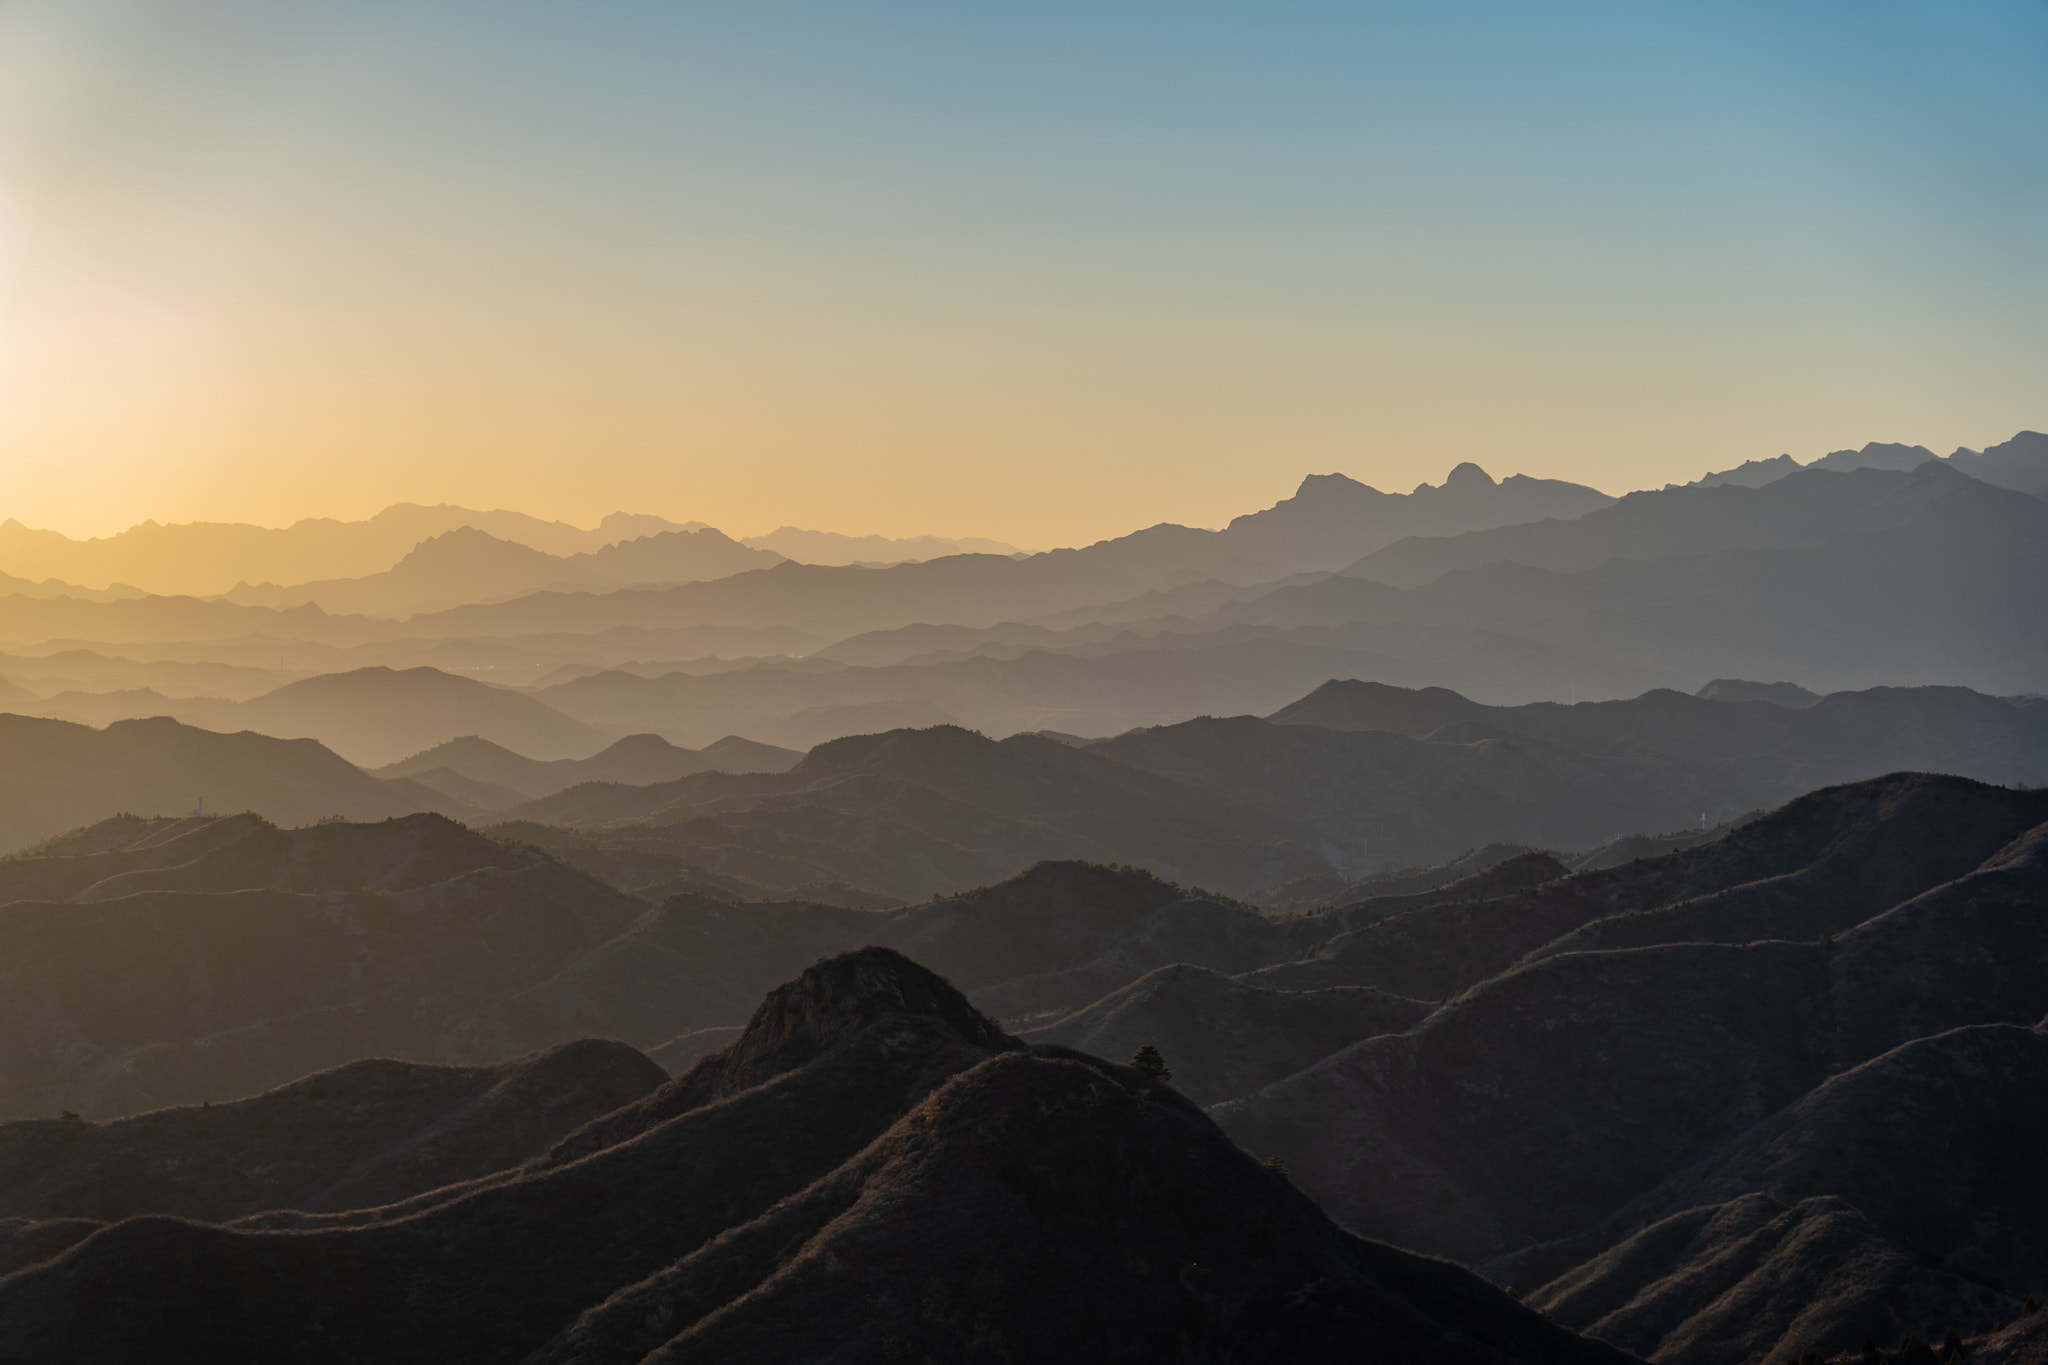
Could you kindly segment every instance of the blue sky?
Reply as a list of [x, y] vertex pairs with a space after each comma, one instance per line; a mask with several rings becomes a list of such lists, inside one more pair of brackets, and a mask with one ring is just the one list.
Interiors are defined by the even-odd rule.
[[2048, 421], [2048, 6], [2029, 4], [860, 4], [72, 4], [0, 10], [0, 453], [19, 518], [83, 532], [139, 519], [359, 514], [399, 498], [501, 504], [583, 519], [626, 505], [753, 531], [783, 522], [1065, 543], [1160, 518], [1213, 524], [1331, 468], [1400, 489], [1466, 460], [1621, 490], [1785, 450], [1805, 458], [1870, 439], [1980, 445]]

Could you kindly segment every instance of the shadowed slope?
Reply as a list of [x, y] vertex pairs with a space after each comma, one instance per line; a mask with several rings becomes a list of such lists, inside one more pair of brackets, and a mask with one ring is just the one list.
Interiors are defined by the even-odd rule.
[[1465, 1271], [1345, 1236], [1290, 1186], [1234, 1147], [1184, 1101], [1124, 1068], [1058, 1053], [998, 1057], [955, 1079], [832, 1178], [593, 1311], [536, 1357], [543, 1362], [712, 1361], [1069, 1359], [1263, 1361], [1356, 1360], [1362, 1341], [1398, 1360], [1459, 1361], [1624, 1359], [1559, 1331]]
[[117, 721], [100, 730], [63, 721], [0, 714], [0, 765], [10, 776], [0, 795], [0, 850], [11, 850], [123, 810], [146, 815], [181, 814], [203, 796], [212, 810], [251, 810], [282, 824], [305, 824], [337, 813], [363, 821], [401, 814], [418, 807], [312, 740], [278, 740], [254, 733], [220, 734], [164, 719]]
[[[547, 861], [540, 854], [480, 837], [440, 815], [423, 813], [375, 824], [332, 823], [283, 831], [252, 814], [140, 823], [118, 819], [79, 832], [75, 840], [0, 863], [0, 903], [32, 899], [103, 901], [146, 892], [226, 892], [256, 889], [301, 892], [409, 890], [485, 868], [522, 869]], [[101, 852], [70, 852], [97, 844], [113, 844]]]
[[[88, 901], [17, 900], [0, 907], [0, 1115], [54, 1114], [61, 1106], [100, 1116], [244, 1095], [367, 1055], [464, 1062], [495, 1062], [587, 1032], [562, 1030], [522, 1047], [477, 1024], [478, 1010], [536, 982], [622, 931], [646, 906], [536, 851], [485, 839], [436, 816], [281, 832], [246, 818], [211, 822], [158, 845], [170, 866], [131, 868], [87, 885], [109, 893]], [[125, 866], [120, 851], [52, 861]], [[202, 846], [182, 864], [187, 836]]]
[[1826, 953], [1809, 945], [1767, 944], [1744, 948], [1690, 945], [1551, 958], [1492, 979], [1448, 1004], [1408, 1033], [1366, 1040], [1216, 1111], [1227, 1131], [1250, 1148], [1284, 1155], [1300, 1181], [1346, 1224], [1421, 1249], [1473, 1261], [1576, 1231], [1798, 1097], [1824, 1076], [1812, 1016], [1826, 989]]
[[1127, 1070], [1061, 1051], [1021, 1052], [943, 981], [891, 951], [870, 949], [819, 964], [766, 1001], [745, 1034], [624, 1123], [590, 1127], [527, 1167], [382, 1210], [343, 1216], [270, 1216], [281, 1232], [141, 1218], [105, 1228], [64, 1253], [0, 1280], [0, 1360], [521, 1361], [747, 1360], [1055, 1358], [1182, 1359], [1192, 1349], [1218, 1361], [1354, 1359], [1362, 1338], [1412, 1360], [1619, 1365], [1627, 1358], [1552, 1326], [1468, 1272], [1349, 1237], [1278, 1177], [1235, 1148], [1186, 1099]]
[[[2048, 1123], [2048, 1038], [2040, 1029], [1989, 1023], [1917, 1039], [1836, 1076], [1692, 1168], [1679, 1172], [1616, 1217], [1622, 1223], [1639, 1213], [1724, 1201], [1754, 1190], [1788, 1201], [1824, 1196], [1840, 1199], [1879, 1218], [1890, 1235], [1974, 1279], [2024, 1292], [2048, 1284], [2048, 1175], [2039, 1159], [2038, 1135]], [[1954, 1324], [1967, 1334], [1985, 1323]]]
[[1761, 938], [1809, 939], [1850, 928], [1919, 893], [1963, 875], [2048, 816], [2048, 792], [2006, 790], [1955, 778], [1903, 773], [1808, 794], [1704, 844], [1648, 859], [1547, 881], [1522, 893], [1475, 900], [1435, 898], [1418, 908], [1369, 900], [1344, 912], [1357, 927], [1328, 941], [1307, 961], [1279, 965], [1251, 977], [1257, 984], [1278, 986], [1371, 985], [1415, 998], [1443, 999], [1507, 969], [1525, 955], [1696, 941], [1744, 942]]
[[[139, 1219], [111, 1226], [56, 1259], [0, 1282], [0, 1359], [123, 1359], [144, 1347], [158, 1360], [262, 1359], [419, 1361], [520, 1359], [585, 1308], [681, 1257], [724, 1228], [743, 1223], [855, 1155], [939, 1082], [989, 1055], [932, 1014], [878, 1009], [807, 1061], [720, 1101], [697, 1106], [581, 1159], [550, 1162], [428, 1196], [378, 1214], [281, 1220], [298, 1231], [228, 1230], [161, 1219]], [[912, 962], [875, 949], [848, 979], [887, 990], [891, 978], [921, 981], [933, 997], [958, 996]], [[728, 1053], [756, 1051], [761, 1040], [743, 1037]]]
[[[1802, 1211], [1763, 1241], [1746, 1243], [1751, 1268], [1732, 1272], [1713, 1247], [1638, 1284], [1678, 1275], [1694, 1294], [1711, 1261], [1723, 1284], [1652, 1333], [1611, 1339], [1673, 1359], [1705, 1360], [1770, 1338], [1760, 1295], [1804, 1304], [1774, 1319], [1789, 1341], [1826, 1342], [1896, 1320], [1870, 1317], [1884, 1295], [1856, 1285], [1887, 1285], [1949, 1320], [1914, 1319], [1915, 1331], [1977, 1330], [1989, 1320], [1969, 1284], [2029, 1286], [2048, 1276], [2048, 1225], [2031, 1145], [2048, 1079], [2039, 1031], [2024, 1026], [2048, 1012], [2048, 826], [2010, 837], [2013, 825], [2039, 815], [2043, 795], [1906, 775], [1818, 794], [1693, 851], [1563, 882], [1694, 891], [1716, 876], [1734, 884], [1692, 904], [1692, 927], [1755, 924], [1728, 943], [1681, 941], [1634, 948], [1545, 952], [1470, 989], [1407, 1034], [1368, 1040], [1218, 1111], [1227, 1128], [1249, 1146], [1286, 1153], [1304, 1183], [1352, 1225], [1473, 1260], [1528, 1288], [1603, 1253], [1650, 1221], [1760, 1192]], [[1812, 912], [1860, 922], [1830, 940], [1774, 942], [1754, 913], [1780, 903], [1794, 929]], [[1803, 1203], [1822, 1196], [1847, 1200], [1867, 1230]], [[1787, 873], [1741, 881], [1789, 853], [1812, 861]]]
[[0, 1123], [0, 1217], [117, 1219], [150, 1213], [219, 1221], [273, 1208], [316, 1210], [376, 1206], [517, 1164], [542, 1152], [571, 1129], [637, 1099], [666, 1080], [659, 1068], [625, 1045], [586, 1039], [493, 1067], [452, 1068], [374, 1059], [350, 1063], [247, 1099], [209, 1106], [162, 1110], [100, 1125], [77, 1119]]
[[1727, 1361], [1791, 1362], [1809, 1351], [1824, 1356], [1855, 1351], [1866, 1340], [1898, 1341], [1910, 1333], [1971, 1333], [2011, 1317], [2020, 1304], [2006, 1294], [1966, 1279], [1879, 1231], [1855, 1207], [1836, 1198], [1810, 1198], [1789, 1207], [1762, 1194], [1750, 1194], [1725, 1204], [1689, 1209], [1658, 1222], [1528, 1298], [1554, 1321], [1664, 1365], [1721, 1365]]
[[1364, 1037], [1404, 1031], [1425, 1016], [1432, 1006], [1365, 987], [1275, 991], [1247, 985], [1205, 968], [1183, 964], [1159, 968], [1068, 1017], [1024, 1034], [1029, 1041], [1060, 1044], [1102, 1057], [1127, 1058], [1142, 1044], [1154, 1043], [1171, 1063], [1175, 1087], [1203, 1106], [1252, 1092]]

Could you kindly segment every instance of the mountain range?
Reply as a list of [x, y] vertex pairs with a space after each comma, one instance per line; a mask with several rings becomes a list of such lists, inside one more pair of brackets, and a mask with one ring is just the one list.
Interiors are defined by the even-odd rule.
[[436, 789], [452, 779], [491, 788], [508, 805], [519, 804], [592, 781], [641, 786], [673, 781], [698, 772], [717, 771], [736, 773], [788, 771], [804, 755], [730, 735], [700, 750], [681, 749], [652, 734], [623, 737], [598, 753], [583, 759], [535, 760], [474, 735], [453, 739], [372, 772], [382, 778], [409, 778]]
[[[1950, 688], [1882, 689], [1817, 697], [1800, 689], [1716, 680], [1700, 698], [1656, 690], [1627, 701], [1487, 707], [1444, 689], [1411, 690], [1355, 680], [1330, 681], [1263, 718], [1205, 717], [1093, 741], [1033, 732], [998, 741], [949, 725], [833, 740], [806, 753], [729, 736], [700, 749], [576, 721], [531, 696], [428, 670], [372, 670], [309, 680], [243, 704], [181, 702], [167, 708], [212, 725], [316, 736], [340, 748], [157, 720], [115, 722], [105, 730], [23, 717], [6, 718], [17, 799], [0, 807], [0, 839], [16, 848], [117, 811], [176, 816], [201, 803], [286, 824], [431, 811], [516, 834], [635, 891], [658, 886], [747, 899], [793, 895], [870, 908], [910, 902], [1002, 879], [1048, 857], [1134, 863], [1277, 907], [1402, 867], [1438, 864], [1485, 845], [1540, 846], [1578, 855], [1613, 841], [1716, 826], [1819, 786], [1909, 768], [2003, 783], [2048, 782], [2048, 706]], [[387, 762], [367, 773], [341, 757]]]
[[[1050, 862], [984, 891], [891, 911], [675, 897], [651, 910], [523, 846], [486, 841], [435, 818], [285, 832], [248, 820], [110, 826], [0, 867], [12, 1109], [71, 1101], [96, 1116], [0, 1124], [1, 1350], [94, 1361], [169, 1342], [174, 1353], [446, 1358], [582, 1360], [813, 1358], [825, 1343], [897, 1339], [945, 1354], [971, 1329], [1035, 1355], [1072, 1314], [1137, 1315], [1149, 1341], [1196, 1316], [1222, 1359], [1323, 1358], [1257, 1309], [1266, 1275], [1353, 1332], [1355, 1304], [1409, 1295], [1399, 1321], [1495, 1332], [1543, 1325], [1542, 1358], [1786, 1361], [1957, 1336], [1973, 1351], [2026, 1352], [2048, 1332], [2021, 1300], [2048, 1279], [2048, 1224], [2030, 1143], [2048, 1071], [2047, 792], [1903, 773], [1815, 791], [1679, 851], [1576, 872], [1544, 853], [1514, 854], [1452, 880], [1279, 918], [1133, 870]], [[323, 1062], [302, 1022], [307, 1002], [346, 1021], [357, 1049], [379, 1028], [442, 1054], [405, 1063]], [[664, 1084], [628, 1047], [544, 1050], [577, 1033], [723, 1035]], [[326, 985], [306, 968], [337, 956], [276, 937], [333, 932], [287, 906], [313, 897], [338, 929], [385, 924]], [[199, 1082], [255, 1098], [121, 1118]], [[941, 1286], [956, 1315], [893, 1307], [907, 1286]], [[173, 1019], [203, 1016], [211, 1041], [177, 1061]], [[314, 1121], [330, 1131], [286, 1162], [262, 1154]], [[1154, 1043], [1173, 1078], [1104, 1061]], [[142, 994], [125, 962], [190, 963]], [[1519, 1294], [1535, 1315], [1478, 1277], [1385, 1244], [1460, 1261]], [[120, 1028], [170, 1044], [122, 1054]]]
[[1838, 471], [1867, 468], [1905, 471], [1937, 459], [1982, 482], [2039, 496], [2048, 496], [2048, 434], [2023, 430], [2013, 438], [1980, 451], [1960, 447], [1949, 456], [1940, 458], [1924, 446], [1874, 442], [1857, 449], [1837, 450], [1804, 465], [1785, 454], [1768, 460], [1753, 460], [1733, 469], [1712, 473], [1694, 482], [1694, 487], [1730, 484], [1757, 487], [1804, 468]]
[[[670, 1083], [585, 1124], [524, 1164], [384, 1206], [337, 1214], [281, 1210], [221, 1226], [145, 1214], [110, 1223], [0, 1280], [0, 1360], [222, 1359], [551, 1361], [1087, 1358], [1335, 1361], [1354, 1359], [1362, 1340], [1405, 1360], [1620, 1365], [1629, 1357], [1558, 1327], [1469, 1272], [1344, 1233], [1281, 1176], [1235, 1146], [1192, 1103], [1141, 1071], [1006, 1035], [942, 979], [887, 949], [868, 949], [820, 962], [767, 995], [739, 1038]], [[152, 1118], [168, 1151], [195, 1116], [174, 1110]], [[199, 1139], [215, 1152], [250, 1121], [237, 1111]], [[331, 1089], [358, 1078], [339, 1073], [303, 1083]], [[284, 1108], [285, 1092], [250, 1102]]]
[[1202, 718], [1085, 743], [1028, 733], [997, 741], [949, 726], [830, 741], [782, 773], [704, 774], [641, 787], [592, 783], [502, 813], [508, 829], [578, 860], [611, 850], [647, 859], [643, 872], [614, 871], [630, 887], [707, 874], [769, 889], [843, 883], [880, 897], [910, 900], [1009, 875], [1044, 857], [1137, 863], [1178, 879], [1264, 900], [1298, 878], [1338, 886], [1378, 871], [1444, 862], [1478, 846], [1501, 843], [1582, 851], [1624, 837], [1718, 824], [1821, 786], [1916, 767], [2003, 783], [2048, 781], [2048, 708], [1954, 689], [1873, 689], [1790, 707], [1767, 701], [1726, 702], [1656, 691], [1628, 701], [1488, 708], [1450, 692], [1335, 681], [1266, 717]]
[[[1266, 713], [1331, 676], [1450, 688], [1493, 704], [1631, 696], [1658, 686], [1690, 692], [1714, 677], [1789, 678], [1819, 693], [1891, 684], [1960, 684], [1998, 695], [2048, 691], [2042, 637], [2018, 624], [2048, 612], [2048, 504], [1961, 474], [1955, 461], [1926, 461], [1912, 469], [1803, 469], [1763, 486], [1674, 487], [1610, 500], [1588, 491], [1472, 472], [1397, 499], [1332, 476], [1308, 480], [1296, 496], [1214, 533], [1164, 525], [1092, 546], [1025, 557], [962, 555], [879, 568], [785, 563], [702, 582], [535, 593], [420, 612], [406, 619], [190, 598], [0, 597], [0, 637], [77, 660], [78, 686], [43, 664], [15, 670], [41, 694], [20, 708], [85, 722], [164, 713], [208, 725], [270, 724], [206, 711], [205, 702], [255, 700], [254, 678], [428, 666], [522, 688], [608, 739], [649, 732], [691, 749], [731, 734], [797, 750], [846, 734], [949, 721], [998, 735], [1039, 729], [1098, 736], [1201, 714]], [[569, 563], [467, 531], [436, 542], [434, 556], [486, 550], [461, 596], [499, 596], [519, 583], [486, 570], [500, 550], [535, 562], [552, 579]], [[665, 532], [589, 556], [620, 561], [637, 546], [732, 543], [704, 530]], [[1468, 515], [1485, 529], [1384, 541], [1398, 531]], [[210, 696], [192, 696], [200, 675], [163, 673], [169, 664], [224, 669]], [[1563, 500], [1589, 504], [1575, 516], [1509, 523]]]
[[[715, 581], [601, 594], [555, 593], [456, 609], [467, 630], [514, 633], [475, 643], [463, 663], [500, 659], [543, 639], [492, 613], [546, 618], [550, 651], [617, 631], [762, 629], [737, 622], [781, 617], [796, 636], [866, 626], [811, 657], [708, 665], [581, 666], [529, 693], [559, 714], [556, 739], [495, 738], [511, 747], [578, 744], [646, 732], [694, 749], [730, 733], [798, 750], [846, 734], [948, 721], [998, 734], [1044, 729], [1098, 736], [1202, 713], [1268, 712], [1329, 677], [1369, 678], [1407, 687], [1442, 685], [1492, 703], [1627, 696], [1665, 685], [1689, 692], [1714, 677], [1789, 678], [1817, 692], [1948, 682], [2006, 696], [2048, 689], [2048, 640], [2019, 623], [2048, 615], [2048, 503], [1978, 482], [1935, 462], [1911, 471], [1802, 472], [1764, 487], [1679, 488], [1635, 495], [1577, 518], [1396, 543], [1337, 573], [1236, 590], [1204, 580], [1175, 592], [1201, 613], [1040, 627], [1023, 622], [876, 625], [874, 610], [939, 619], [1015, 591], [1071, 592], [1092, 579], [1077, 560], [962, 557], [871, 571], [784, 564]], [[89, 722], [160, 713], [214, 726], [282, 726], [364, 748], [343, 729], [311, 729], [298, 700], [247, 698], [244, 713], [209, 699], [134, 692], [60, 694], [18, 706]], [[298, 612], [321, 631], [355, 637], [420, 628], [436, 614], [401, 623], [181, 599], [182, 626], [227, 634], [250, 624], [210, 613], [261, 611], [266, 631]], [[53, 610], [147, 614], [151, 601], [84, 603], [0, 598], [24, 630]], [[451, 717], [448, 728], [415, 748], [476, 730]], [[354, 670], [355, 682], [318, 687], [366, 688], [383, 675]], [[617, 624], [612, 615], [646, 609], [642, 624]]]
[[2048, 1185], [2033, 1140], [2048, 1114], [2048, 437], [2026, 432], [1980, 452], [1878, 442], [1801, 465], [1787, 456], [1628, 496], [1466, 466], [1401, 495], [1328, 474], [1216, 531], [1171, 525], [1032, 555], [1003, 544], [779, 531], [754, 539], [622, 512], [590, 530], [510, 513], [399, 506], [361, 523], [145, 526], [91, 543], [0, 524], [0, 1360], [1348, 1360], [1370, 1355], [1471, 1365], [2041, 1365], [2048, 1360]]
[[465, 526], [422, 541], [382, 574], [288, 585], [239, 583], [222, 597], [247, 606], [292, 607], [314, 602], [330, 613], [400, 618], [468, 603], [505, 600], [560, 585], [615, 587], [651, 582], [687, 582], [719, 578], [782, 562], [783, 557], [769, 550], [749, 548], [710, 528], [669, 530], [566, 556], [555, 555]]

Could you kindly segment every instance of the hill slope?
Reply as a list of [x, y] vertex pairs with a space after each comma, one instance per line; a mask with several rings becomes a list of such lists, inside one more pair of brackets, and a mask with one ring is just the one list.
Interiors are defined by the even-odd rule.
[[116, 1220], [150, 1213], [222, 1222], [269, 1209], [337, 1210], [385, 1204], [508, 1168], [544, 1152], [574, 1128], [640, 1098], [665, 1082], [667, 1073], [623, 1044], [584, 1040], [496, 1066], [455, 1068], [373, 1059], [359, 1060], [235, 1102], [161, 1110], [101, 1124], [75, 1118], [0, 1123], [0, 1218]]
[[0, 714], [0, 763], [9, 775], [0, 793], [0, 849], [13, 849], [124, 810], [146, 815], [183, 814], [203, 798], [212, 810], [250, 810], [283, 824], [304, 824], [336, 814], [359, 820], [380, 819], [419, 808], [311, 739], [279, 739], [253, 733], [222, 734], [187, 726], [165, 718], [117, 721], [100, 730], [61, 721]]
[[1127, 1070], [1068, 1053], [1020, 1050], [943, 982], [894, 954], [873, 950], [823, 963], [769, 997], [744, 1035], [623, 1124], [610, 1121], [520, 1171], [345, 1221], [300, 1218], [291, 1234], [146, 1219], [119, 1224], [0, 1282], [0, 1359], [287, 1358], [306, 1360], [807, 1360], [829, 1351], [861, 1358], [1033, 1358], [1107, 1351], [1121, 1358], [1157, 1358], [1197, 1348], [1216, 1361], [1353, 1359], [1362, 1336], [1414, 1360], [1613, 1362], [1626, 1358], [1558, 1329], [1467, 1272], [1351, 1238], [1225, 1138], [1186, 1101]]

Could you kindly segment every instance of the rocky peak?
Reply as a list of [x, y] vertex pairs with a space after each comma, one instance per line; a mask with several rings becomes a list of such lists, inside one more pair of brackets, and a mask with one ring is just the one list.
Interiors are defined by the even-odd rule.
[[549, 1164], [565, 1163], [628, 1140], [688, 1111], [725, 1099], [803, 1067], [867, 1029], [896, 1023], [898, 1033], [923, 1035], [908, 1045], [964, 1055], [968, 1065], [986, 1052], [1019, 1049], [1023, 1043], [1004, 1032], [941, 977], [890, 948], [866, 947], [825, 958], [767, 995], [738, 1039], [645, 1098], [568, 1135], [547, 1155]]
[[842, 1037], [889, 1015], [922, 1015], [940, 1021], [967, 1042], [984, 1047], [1002, 1047], [1013, 1041], [973, 1007], [966, 997], [941, 977], [890, 948], [865, 947], [824, 959], [767, 995], [742, 1034], [721, 1056], [728, 1087], [750, 1085], [809, 1059]]

